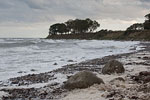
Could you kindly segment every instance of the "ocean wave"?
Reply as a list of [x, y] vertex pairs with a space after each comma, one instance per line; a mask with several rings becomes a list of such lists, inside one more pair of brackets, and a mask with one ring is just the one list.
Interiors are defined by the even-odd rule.
[[[25, 71], [30, 73], [30, 69], [35, 69], [39, 71], [40, 72], [50, 71], [52, 70], [60, 67], [67, 64], [72, 64], [67, 60], [72, 60], [78, 62], [101, 57], [109, 55], [123, 53], [130, 52], [130, 50], [131, 46], [135, 46], [139, 42], [127, 42], [111, 41], [91, 40], [57, 40], [37, 39], [0, 39], [0, 58], [1, 56], [0, 63], [1, 63], [0, 68], [2, 68], [6, 70], [4, 74], [0, 72], [0, 80], [8, 78], [9, 77], [2, 77], [5, 76], [11, 75], [9, 78], [19, 74], [17, 72], [21, 71]], [[59, 64], [56, 66], [52, 65], [55, 63]], [[8, 70], [9, 68], [13, 70]]]

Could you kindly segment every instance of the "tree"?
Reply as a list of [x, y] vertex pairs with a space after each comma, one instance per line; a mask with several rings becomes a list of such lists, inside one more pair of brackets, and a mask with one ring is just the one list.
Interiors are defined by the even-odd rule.
[[124, 35], [126, 35], [130, 33], [135, 32], [140, 30], [144, 30], [144, 26], [143, 23], [136, 23], [134, 24], [129, 27], [128, 27], [124, 33]]
[[127, 30], [134, 30], [132, 31], [139, 30], [144, 30], [144, 27], [142, 23], [136, 23], [127, 28]]
[[79, 19], [71, 20], [67, 20], [69, 21], [65, 22], [67, 26], [67, 27], [71, 33], [80, 33], [85, 32], [83, 33], [88, 32], [92, 32], [97, 29], [100, 25], [97, 21], [92, 21], [92, 20], [88, 18], [84, 20]]
[[49, 31], [50, 36], [51, 35], [55, 35], [59, 33], [61, 34], [64, 33], [68, 32], [67, 26], [63, 23], [58, 23], [51, 25]]
[[89, 28], [88, 25], [87, 21], [85, 20], [75, 19], [77, 20], [74, 20], [75, 25], [74, 23], [74, 29], [76, 33], [80, 33], [85, 32], [83, 33], [87, 32], [88, 28]]
[[74, 20], [71, 19], [66, 22], [65, 23], [68, 29], [68, 31], [72, 33], [74, 30]]
[[146, 15], [145, 14], [146, 21], [145, 19], [144, 25], [144, 29], [146, 29], [150, 30], [150, 13]]
[[100, 25], [97, 21], [93, 21], [92, 25], [90, 27], [90, 31], [94, 31], [95, 30], [99, 27], [100, 27]]
[[91, 32], [97, 29], [98, 26], [99, 28], [100, 24], [94, 20], [93, 22], [91, 19], [87, 18], [86, 20], [88, 24], [88, 31]]
[[150, 12], [149, 14], [145, 15], [146, 20], [150, 21]]
[[69, 33], [76, 33], [74, 34], [79, 33], [81, 33], [92, 32], [97, 29], [100, 25], [97, 21], [94, 20], [93, 22], [92, 20], [88, 18], [84, 20], [80, 19], [71, 20], [73, 19], [71, 19], [64, 23], [57, 23], [50, 26], [49, 33], [51, 35], [63, 34], [68, 32]]
[[49, 31], [49, 35], [56, 35], [57, 33], [57, 24], [52, 24], [54, 25], [50, 26]]

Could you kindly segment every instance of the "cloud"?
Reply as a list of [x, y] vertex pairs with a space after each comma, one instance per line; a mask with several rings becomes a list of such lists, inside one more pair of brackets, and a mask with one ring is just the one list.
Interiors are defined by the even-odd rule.
[[[2, 10], [0, 10], [1, 14], [0, 22], [1, 21], [9, 21], [7, 20], [15, 21], [33, 22], [46, 21], [50, 19], [52, 19], [50, 21], [55, 19], [55, 16], [71, 16], [77, 18], [84, 18], [89, 17], [94, 18], [98, 18], [105, 19], [103, 18], [122, 19], [128, 20], [130, 19], [142, 17], [145, 12], [143, 12], [143, 8], [146, 4], [147, 5], [146, 7], [150, 6], [148, 0], [132, 0], [132, 3], [131, 0], [88, 0], [14, 0], [13, 4], [11, 0], [6, 0], [4, 1], [0, 1], [3, 6], [0, 6]], [[147, 3], [142, 3], [145, 2]]]
[[34, 9], [43, 9], [44, 7], [43, 2], [44, 4], [44, 0], [20, 0], [19, 2], [25, 3], [29, 8]]
[[[48, 23], [44, 25], [46, 25], [51, 24], [57, 22], [63, 22], [69, 19], [76, 18], [91, 18], [97, 20], [99, 20], [99, 22], [104, 21], [105, 23], [102, 22], [103, 24], [107, 23], [111, 24], [112, 20], [113, 20], [112, 26], [114, 26], [116, 20], [116, 23], [120, 22], [124, 22], [126, 25], [123, 27], [117, 29], [125, 29], [127, 25], [128, 25], [133, 21], [138, 21], [138, 19], [142, 19], [144, 22], [144, 17], [148, 12], [149, 14], [150, 5], [150, 1], [148, 0], [13, 0], [13, 3], [12, 0], [0, 0], [0, 26], [4, 25], [4, 24], [9, 26], [9, 23], [15, 24], [12, 26], [15, 26], [18, 22], [23, 28], [26, 24], [32, 26], [39, 23], [43, 24], [44, 23]], [[115, 30], [118, 27], [114, 27]], [[113, 29], [112, 27], [110, 28]]]

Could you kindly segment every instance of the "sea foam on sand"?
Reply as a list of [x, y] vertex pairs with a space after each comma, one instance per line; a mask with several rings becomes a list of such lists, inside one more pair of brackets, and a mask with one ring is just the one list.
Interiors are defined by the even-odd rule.
[[4, 96], [8, 96], [9, 94], [3, 91], [0, 91], [0, 100], [3, 100], [1, 98]]

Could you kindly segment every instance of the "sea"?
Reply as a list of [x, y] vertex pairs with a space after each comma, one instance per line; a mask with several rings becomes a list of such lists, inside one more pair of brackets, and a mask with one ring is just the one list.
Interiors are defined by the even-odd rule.
[[60, 68], [65, 65], [70, 64], [76, 63], [92, 59], [99, 58], [110, 55], [118, 54], [127, 53], [139, 50], [141, 49], [141, 46], [139, 45], [140, 41], [117, 41], [97, 40], [53, 40], [49, 39], [29, 38], [1, 38], [0, 41], [0, 81], [6, 80], [10, 78], [21, 76], [29, 74], [36, 74], [51, 71], [55, 69]]

